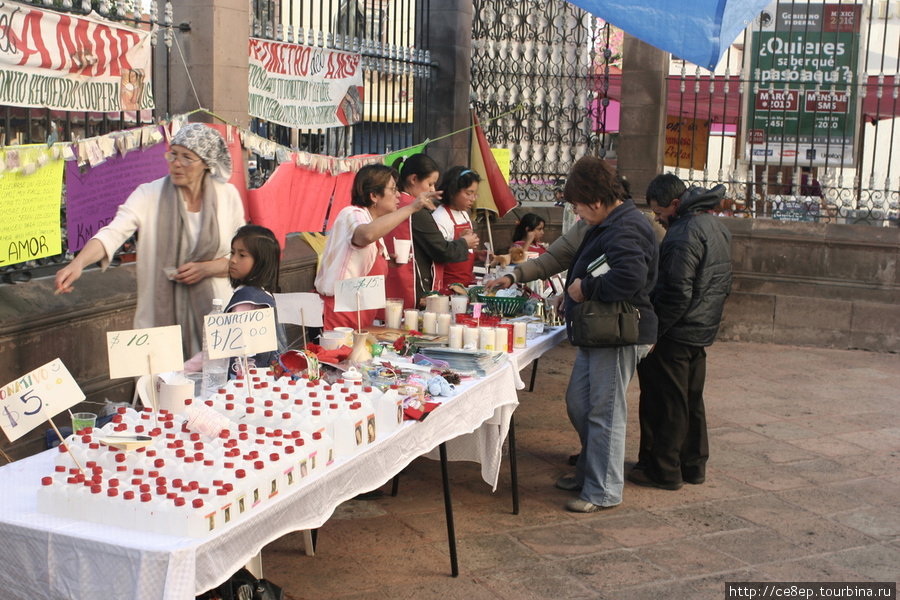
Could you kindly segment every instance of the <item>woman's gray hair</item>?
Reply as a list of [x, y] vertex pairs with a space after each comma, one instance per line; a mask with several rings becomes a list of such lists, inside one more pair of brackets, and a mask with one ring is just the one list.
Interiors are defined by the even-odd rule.
[[227, 182], [232, 176], [232, 160], [226, 142], [219, 132], [205, 124], [199, 123], [189, 123], [183, 127], [176, 133], [171, 142], [172, 146], [179, 145], [184, 147], [198, 155], [204, 162], [209, 169], [211, 177], [220, 182]]

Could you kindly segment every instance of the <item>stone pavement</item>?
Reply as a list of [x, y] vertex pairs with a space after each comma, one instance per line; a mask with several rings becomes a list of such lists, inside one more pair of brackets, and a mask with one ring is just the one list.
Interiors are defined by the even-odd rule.
[[[288, 535], [263, 550], [265, 576], [285, 589], [285, 599], [555, 599], [724, 598], [727, 581], [899, 581], [900, 569], [900, 355], [720, 341], [709, 350], [706, 398], [711, 451], [706, 484], [669, 492], [626, 484], [623, 503], [614, 510], [586, 515], [565, 512], [564, 502], [573, 495], [553, 488], [554, 479], [571, 471], [565, 459], [577, 449], [577, 439], [565, 415], [563, 396], [574, 350], [565, 343], [542, 358], [534, 393], [521, 392], [516, 417], [521, 513], [512, 516], [508, 469], [505, 463], [496, 494], [481, 479], [477, 464], [450, 463], [461, 576], [451, 578], [438, 462], [418, 458], [403, 474], [398, 497], [348, 502], [320, 529], [316, 556], [302, 556], [300, 534]], [[637, 378], [629, 389], [628, 466], [637, 458]]]

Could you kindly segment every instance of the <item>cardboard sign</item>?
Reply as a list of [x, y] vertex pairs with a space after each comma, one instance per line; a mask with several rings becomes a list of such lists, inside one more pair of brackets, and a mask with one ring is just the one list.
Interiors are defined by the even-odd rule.
[[209, 357], [214, 359], [219, 358], [252, 355], [277, 349], [276, 325], [273, 308], [264, 308], [239, 312], [210, 315], [205, 316], [205, 332]]
[[321, 297], [315, 293], [286, 293], [282, 294], [274, 294], [280, 322], [301, 325], [308, 327], [323, 327], [323, 319], [324, 303]]
[[60, 412], [77, 404], [85, 399], [85, 395], [72, 377], [63, 363], [58, 358], [9, 383], [0, 388], [0, 426], [10, 441], [15, 441]]
[[180, 324], [162, 327], [107, 332], [107, 344], [111, 379], [172, 371], [181, 371], [184, 367], [184, 359], [182, 349], [182, 337]]
[[383, 275], [353, 278], [338, 281], [335, 285], [335, 312], [352, 312], [358, 309], [365, 310], [385, 308], [385, 283]]

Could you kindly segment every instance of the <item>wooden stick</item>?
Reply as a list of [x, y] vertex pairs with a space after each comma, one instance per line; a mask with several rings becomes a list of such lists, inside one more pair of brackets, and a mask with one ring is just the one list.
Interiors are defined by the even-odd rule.
[[60, 440], [60, 443], [65, 445], [67, 451], [84, 477], [87, 479], [87, 475], [79, 462], [69, 447], [66, 443], [62, 435], [53, 421], [51, 417], [48, 417], [48, 421], [53, 429], [56, 433]]
[[244, 354], [241, 358], [242, 368], [244, 375], [244, 388], [246, 391], [247, 397], [250, 397], [251, 392], [249, 368], [248, 355]]
[[357, 306], [357, 332], [362, 332], [361, 325], [361, 295], [358, 290], [356, 294]]
[[300, 308], [301, 318], [302, 338], [303, 342], [302, 347], [305, 351], [307, 343], [307, 334], [305, 324], [305, 319], [304, 310], [302, 307]]
[[151, 393], [151, 400], [154, 417], [154, 428], [158, 428], [158, 420], [159, 404], [153, 367], [152, 364], [152, 357], [148, 352], [148, 368], [150, 373]]
[[483, 209], [485, 212], [485, 218], [488, 237], [490, 248], [485, 260], [485, 278], [490, 274], [490, 266], [491, 256], [495, 254], [495, 250], [493, 243], [492, 236], [492, 232], [490, 222], [490, 213], [487, 209]]

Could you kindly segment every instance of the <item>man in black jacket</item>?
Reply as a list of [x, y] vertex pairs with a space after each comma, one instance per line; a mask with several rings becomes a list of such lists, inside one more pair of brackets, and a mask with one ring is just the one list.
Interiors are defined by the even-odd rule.
[[653, 350], [637, 367], [641, 390], [639, 413], [642, 437], [638, 464], [627, 479], [639, 485], [670, 490], [680, 489], [684, 483], [699, 484], [704, 483], [709, 452], [703, 394], [706, 371], [706, 348], [715, 340], [726, 299], [732, 285], [731, 235], [719, 218], [709, 213], [722, 199], [725, 189], [721, 184], [711, 190], [695, 187], [685, 190], [684, 184], [674, 174], [656, 176], [645, 194], [658, 222], [668, 230], [661, 246], [658, 278], [651, 299], [659, 320], [657, 342]]

